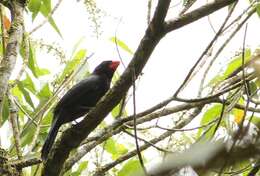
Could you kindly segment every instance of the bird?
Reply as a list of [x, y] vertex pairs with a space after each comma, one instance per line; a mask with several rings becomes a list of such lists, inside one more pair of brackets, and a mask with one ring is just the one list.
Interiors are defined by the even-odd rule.
[[67, 92], [59, 101], [56, 105], [53, 111], [53, 118], [51, 127], [43, 146], [41, 152], [41, 157], [43, 161], [46, 161], [49, 153], [51, 149], [57, 135], [59, 128], [64, 124], [73, 121], [82, 116], [86, 114], [91, 108], [95, 107], [97, 103], [105, 94], [109, 90], [112, 78], [115, 71], [121, 62], [115, 61], [108, 60], [110, 61], [104, 61], [99, 64], [89, 76], [78, 83], [71, 88]]

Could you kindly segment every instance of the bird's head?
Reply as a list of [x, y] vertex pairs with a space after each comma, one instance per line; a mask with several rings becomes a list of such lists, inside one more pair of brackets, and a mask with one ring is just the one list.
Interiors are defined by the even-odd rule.
[[104, 61], [96, 67], [93, 72], [95, 74], [101, 75], [104, 74], [110, 79], [111, 79], [115, 71], [119, 65], [121, 63], [118, 61]]

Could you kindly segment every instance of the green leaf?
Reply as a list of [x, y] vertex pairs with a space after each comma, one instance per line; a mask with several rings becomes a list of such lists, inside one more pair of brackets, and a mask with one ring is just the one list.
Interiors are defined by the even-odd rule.
[[30, 74], [26, 74], [26, 78], [23, 80], [22, 81], [23, 86], [27, 89], [31, 91], [33, 93], [37, 92], [36, 91], [34, 83], [29, 75]]
[[112, 79], [112, 84], [116, 84], [115, 83], [118, 79], [119, 81], [120, 75], [118, 72], [119, 71], [116, 71], [113, 76]]
[[[223, 75], [224, 75], [224, 78], [226, 78], [238, 68], [241, 66], [242, 66], [242, 54], [240, 54], [240, 55], [232, 59], [232, 60], [228, 65], [228, 66]], [[251, 50], [249, 49], [245, 49], [245, 55], [244, 60], [245, 58], [245, 63], [247, 63], [251, 57]]]
[[110, 41], [114, 43], [120, 47], [124, 50], [132, 55], [133, 53], [133, 51], [121, 40], [115, 37], [111, 37], [110, 40]]
[[[235, 57], [230, 61], [232, 62], [229, 62], [227, 67], [223, 74], [219, 74], [214, 77], [209, 83], [209, 85], [215, 84], [220, 82], [221, 81], [225, 79], [237, 69], [242, 65], [242, 54], [238, 55], [240, 56]], [[245, 58], [245, 63], [246, 63], [250, 60], [251, 56], [251, 50], [249, 49], [245, 49], [245, 55], [244, 60]]]
[[144, 174], [142, 171], [142, 170], [139, 160], [135, 159], [132, 159], [130, 160], [126, 163], [124, 165], [120, 171], [118, 172], [118, 176], [136, 176], [137, 174], [135, 173], [138, 173], [138, 175], [145, 175]]
[[54, 17], [49, 17], [49, 19], [48, 20], [51, 25], [59, 35], [62, 39], [63, 37], [60, 31], [53, 18]]
[[24, 136], [22, 136], [21, 141], [21, 143], [22, 147], [23, 147], [28, 144], [32, 144], [30, 143], [32, 142], [35, 130], [35, 126], [33, 125], [31, 125], [28, 129]]
[[80, 176], [80, 173], [76, 171], [77, 172], [73, 172], [68, 175], [70, 176]]
[[[44, 116], [42, 121], [42, 125], [50, 125], [52, 123], [52, 119], [53, 115], [52, 110], [49, 110], [45, 116]], [[42, 129], [44, 129], [43, 127]]]
[[255, 82], [256, 86], [259, 87], [260, 87], [260, 80], [258, 78]]
[[9, 104], [8, 99], [5, 95], [3, 98], [3, 102], [2, 107], [3, 105], [2, 112], [2, 119], [0, 120], [1, 124], [1, 127], [3, 125], [8, 118], [9, 116]]
[[88, 162], [86, 161], [82, 161], [84, 162], [81, 162], [78, 168], [78, 170], [80, 173], [87, 168], [88, 164]]
[[49, 14], [51, 11], [51, 0], [42, 0], [43, 4], [44, 5], [48, 12]]
[[38, 14], [41, 6], [42, 1], [40, 0], [30, 0], [28, 4], [28, 8], [32, 13], [32, 17], [34, 21], [35, 18]]
[[128, 151], [125, 147], [124, 145], [118, 143], [114, 140], [111, 138], [107, 140], [104, 147], [105, 150], [112, 155], [112, 159], [116, 159], [117, 158], [121, 155], [127, 153]]
[[52, 96], [52, 92], [51, 91], [48, 83], [46, 83], [42, 88], [40, 91], [37, 95], [41, 100], [41, 98], [48, 99]]
[[19, 86], [16, 86], [12, 88], [11, 91], [12, 95], [13, 95], [18, 98], [19, 102], [22, 103], [23, 101], [22, 96], [23, 98], [23, 96], [21, 92], [18, 87]]
[[41, 14], [45, 17], [48, 17], [48, 21], [54, 29], [59, 35], [62, 39], [62, 35], [54, 20], [52, 16], [49, 16], [49, 15], [51, 12], [51, 1], [49, 0], [43, 0], [43, 4], [41, 5], [40, 10]]
[[48, 69], [44, 68], [42, 68], [36, 67], [36, 70], [35, 70], [38, 76], [42, 76], [50, 74], [50, 71]]
[[0, 56], [3, 56], [3, 45], [1, 40], [0, 43]]
[[71, 169], [67, 171], [66, 172], [63, 176], [73, 176], [72, 173], [72, 169]]
[[77, 171], [71, 173], [70, 176], [80, 176], [82, 172], [83, 171], [87, 168], [88, 164], [88, 162], [87, 161], [83, 161], [83, 163], [82, 161], [78, 167]]
[[37, 63], [36, 58], [35, 49], [31, 43], [29, 43], [29, 57], [28, 66], [31, 71], [36, 78], [41, 77], [39, 76], [43, 76], [51, 73], [50, 72], [48, 69], [43, 68], [39, 68]]
[[74, 71], [77, 66], [81, 63], [82, 59], [84, 59], [86, 55], [86, 50], [84, 49], [82, 49], [78, 51], [72, 60], [71, 60], [66, 63], [66, 67], [64, 68], [63, 72], [60, 77], [55, 81], [59, 84], [69, 75]]
[[38, 75], [36, 69], [37, 65], [35, 55], [35, 50], [32, 44], [29, 42], [29, 57], [28, 66], [31, 71], [36, 78], [38, 78]]
[[27, 103], [34, 109], [35, 109], [34, 105], [31, 98], [30, 94], [25, 88], [22, 82], [20, 80], [19, 82], [18, 80], [17, 85], [19, 89], [22, 93]]
[[[119, 114], [119, 112], [121, 108], [121, 102], [116, 106], [115, 106], [111, 112], [111, 114], [115, 119]], [[121, 115], [124, 117], [127, 116], [127, 112], [124, 108], [123, 111]]]
[[249, 90], [251, 94], [256, 92], [257, 90], [257, 83], [253, 82], [249, 82]]
[[259, 129], [260, 127], [260, 117], [254, 116], [253, 117], [251, 121], [251, 123], [255, 124]]
[[71, 54], [71, 58], [72, 57], [75, 55], [75, 51], [76, 52], [80, 45], [85, 39], [84, 37], [83, 37], [79, 39], [73, 47]]
[[116, 106], [115, 106], [111, 112], [111, 114], [114, 118], [119, 115], [120, 107], [120, 103]]
[[258, 15], [259, 18], [260, 16], [260, 5], [259, 2], [256, 6], [256, 11]]
[[[222, 110], [222, 105], [216, 104], [218, 105], [215, 105], [208, 109], [204, 114], [201, 120], [200, 125], [204, 125], [210, 122], [219, 117], [220, 117], [220, 114]], [[208, 139], [209, 138], [211, 138], [214, 131], [215, 130], [214, 127], [211, 127], [211, 128], [207, 133], [205, 137]], [[200, 137], [204, 130], [205, 129], [201, 128], [198, 131], [197, 136]]]

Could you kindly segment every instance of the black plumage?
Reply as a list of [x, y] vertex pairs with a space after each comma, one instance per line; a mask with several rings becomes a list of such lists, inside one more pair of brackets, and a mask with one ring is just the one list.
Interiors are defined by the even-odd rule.
[[111, 80], [114, 73], [119, 64], [119, 61], [104, 61], [99, 65], [97, 66], [91, 75], [77, 84], [72, 87], [59, 101], [54, 109], [53, 115], [53, 122], [48, 135], [43, 146], [41, 156], [43, 160], [46, 160], [49, 152], [54, 142], [57, 135], [59, 129], [61, 125], [65, 123], [70, 122], [86, 114], [90, 109], [94, 107], [101, 97], [107, 92], [110, 87]]

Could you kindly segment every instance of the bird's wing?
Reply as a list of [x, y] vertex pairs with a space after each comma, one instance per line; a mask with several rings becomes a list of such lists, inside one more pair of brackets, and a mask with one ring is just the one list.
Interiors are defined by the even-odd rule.
[[78, 102], [76, 101], [79, 100], [82, 96], [83, 95], [89, 92], [93, 92], [97, 91], [100, 87], [100, 83], [101, 81], [99, 77], [95, 75], [92, 75], [87, 78], [81, 81], [77, 84], [72, 87], [60, 100], [56, 106], [54, 110], [54, 113], [59, 111], [62, 106], [62, 108], [70, 106]]

